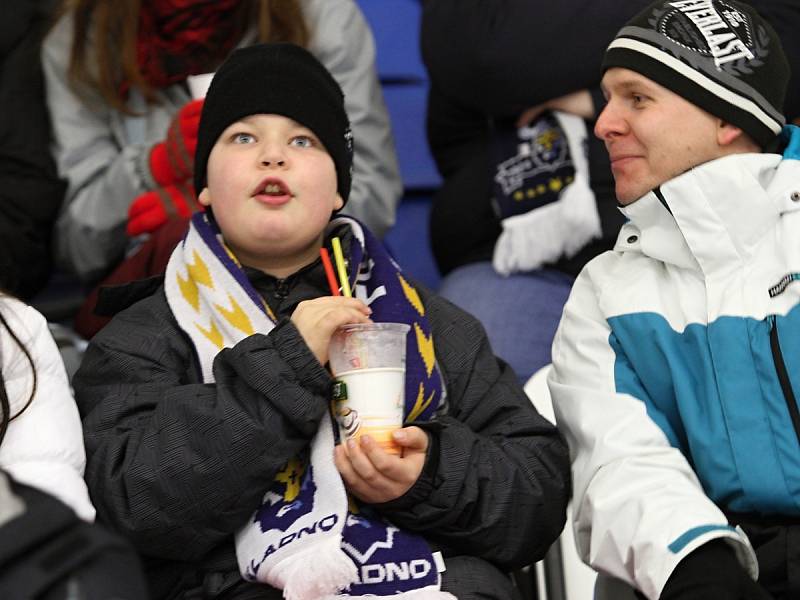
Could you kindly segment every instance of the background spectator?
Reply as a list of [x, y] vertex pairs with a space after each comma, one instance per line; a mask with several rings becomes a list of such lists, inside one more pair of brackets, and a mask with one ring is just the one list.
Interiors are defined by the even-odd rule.
[[57, 256], [64, 266], [86, 280], [96, 280], [118, 261], [129, 244], [124, 232], [131, 202], [145, 193], [157, 190], [165, 206], [150, 205], [165, 214], [184, 216], [196, 208], [189, 188], [184, 185], [189, 170], [164, 161], [163, 142], [172, 123], [178, 131], [167, 146], [185, 146], [191, 156], [194, 118], [190, 107], [180, 113], [191, 99], [184, 80], [191, 74], [213, 71], [232, 48], [266, 40], [284, 40], [306, 45], [330, 69], [345, 91], [355, 135], [360, 141], [355, 153], [352, 203], [347, 208], [382, 235], [392, 223], [401, 189], [388, 121], [374, 69], [374, 46], [371, 34], [353, 0], [231, 0], [211, 3], [198, 0], [130, 0], [108, 3], [97, 0], [66, 0], [63, 15], [45, 42], [43, 56], [48, 104], [55, 131], [55, 153], [60, 173], [69, 180], [66, 202], [56, 228]]
[[0, 294], [0, 467], [18, 481], [38, 488], [57, 497], [73, 509], [82, 518], [89, 521], [93, 520], [95, 512], [89, 498], [83, 475], [85, 460], [81, 423], [61, 358], [43, 317], [35, 309], [9, 296]]
[[20, 297], [28, 299], [44, 286], [50, 274], [51, 266], [50, 242], [52, 225], [62, 201], [65, 185], [57, 178], [55, 165], [49, 153], [50, 133], [48, 114], [45, 104], [41, 69], [39, 58], [41, 41], [52, 14], [52, 0], [20, 0], [16, 2], [4, 2], [0, 8], [0, 143], [0, 269], [0, 286]]
[[[550, 345], [574, 278], [588, 260], [613, 246], [624, 217], [618, 212], [608, 157], [602, 143], [591, 134], [595, 118], [605, 103], [599, 89], [601, 56], [618, 29], [648, 3], [644, 0], [623, 0], [612, 3], [572, 0], [557, 3], [522, 0], [487, 2], [480, 0], [432, 0], [423, 3], [422, 52], [431, 81], [428, 111], [428, 133], [431, 149], [445, 182], [435, 197], [431, 218], [432, 249], [443, 276], [441, 294], [476, 315], [485, 325], [496, 353], [509, 362], [522, 380], [550, 361]], [[795, 34], [800, 16], [793, 0], [761, 0], [752, 3], [773, 21], [787, 43], [787, 53], [800, 72], [800, 50]], [[571, 137], [561, 120], [543, 112], [552, 109], [585, 117], [585, 134], [580, 143], [566, 144]], [[509, 192], [502, 189], [503, 170], [524, 163], [531, 152], [540, 170], [528, 169]], [[585, 171], [592, 199], [566, 203], [570, 188], [565, 182]], [[563, 140], [562, 149], [586, 144], [587, 165], [580, 165], [580, 151], [565, 159], [546, 144], [555, 137]], [[791, 85], [786, 107], [788, 116], [800, 114], [800, 85]], [[516, 256], [507, 258], [509, 247]]]

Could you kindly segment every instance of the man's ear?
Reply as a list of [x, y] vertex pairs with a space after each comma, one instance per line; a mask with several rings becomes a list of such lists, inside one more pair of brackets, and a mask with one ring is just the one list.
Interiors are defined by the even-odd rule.
[[717, 131], [718, 141], [718, 145], [725, 147], [729, 146], [741, 138], [744, 133], [743, 130], [720, 119]]
[[205, 187], [198, 196], [198, 200], [200, 204], [207, 207], [211, 205], [210, 193], [207, 187]]
[[334, 207], [334, 211], [337, 211], [343, 208], [344, 204], [345, 204], [340, 194], [338, 193], [337, 192]]

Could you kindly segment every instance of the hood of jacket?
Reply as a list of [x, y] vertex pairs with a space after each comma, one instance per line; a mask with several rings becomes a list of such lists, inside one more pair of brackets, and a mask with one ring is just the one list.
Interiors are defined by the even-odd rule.
[[763, 237], [784, 213], [800, 210], [800, 127], [786, 127], [786, 149], [783, 155], [768, 153], [732, 155], [705, 163], [676, 177], [620, 210], [629, 220], [621, 229], [614, 250], [622, 252], [638, 252], [665, 263], [688, 269], [700, 270], [707, 276], [746, 261]]

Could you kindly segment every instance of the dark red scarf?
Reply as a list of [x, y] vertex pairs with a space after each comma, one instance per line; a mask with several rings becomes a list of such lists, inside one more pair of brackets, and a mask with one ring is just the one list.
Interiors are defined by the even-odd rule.
[[242, 34], [240, 21], [235, 12], [243, 0], [143, 0], [140, 11], [137, 50], [138, 65], [145, 80], [155, 88], [162, 88], [185, 80], [187, 76], [207, 72], [224, 59], [237, 43]]

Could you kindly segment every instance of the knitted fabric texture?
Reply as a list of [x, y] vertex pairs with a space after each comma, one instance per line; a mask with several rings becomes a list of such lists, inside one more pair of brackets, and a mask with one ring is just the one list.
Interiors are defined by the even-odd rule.
[[219, 136], [231, 124], [247, 116], [257, 114], [276, 114], [290, 118], [308, 128], [318, 137], [333, 160], [337, 176], [338, 193], [346, 203], [350, 191], [352, 175], [353, 141], [349, 120], [344, 107], [344, 97], [340, 86], [325, 68], [310, 52], [296, 45], [284, 43], [254, 45], [234, 51], [215, 74], [206, 95], [199, 127], [194, 169], [194, 186], [198, 196], [205, 186], [208, 158]]
[[[237, 556], [243, 577], [282, 589], [287, 600], [359, 597], [368, 595], [427, 600], [453, 600], [453, 596], [440, 591], [440, 574], [444, 564], [433, 554], [423, 538], [396, 528], [367, 507], [350, 502], [333, 460], [334, 426], [330, 413], [322, 421], [306, 455], [292, 458], [276, 476], [260, 507], [236, 535]], [[167, 267], [165, 285], [167, 300], [177, 322], [193, 342], [199, 360], [204, 382], [214, 382], [212, 367], [215, 354], [256, 332], [266, 334], [276, 325], [273, 316], [223, 242], [212, 214], [198, 213], [193, 216], [187, 236], [174, 251]], [[430, 420], [444, 399], [444, 389], [435, 359], [432, 335], [420, 297], [379, 242], [354, 219], [341, 217], [330, 222], [331, 229], [347, 224], [354, 233], [349, 255], [351, 287], [373, 310], [373, 321], [402, 322], [412, 326], [407, 342], [405, 422]]]
[[763, 147], [773, 142], [784, 124], [783, 106], [790, 75], [790, 68], [776, 32], [751, 6], [736, 0], [658, 0], [637, 15], [619, 33], [606, 50], [602, 70], [617, 67], [627, 68], [641, 74], [672, 91], [711, 114], [743, 130]]
[[231, 51], [243, 33], [240, 19], [236, 19], [236, 12], [243, 0], [217, 0], [210, 2], [203, 0], [151, 0], [139, 3], [139, 22], [136, 44], [137, 63], [144, 79], [155, 88], [160, 89], [185, 80], [188, 76], [207, 72]]

